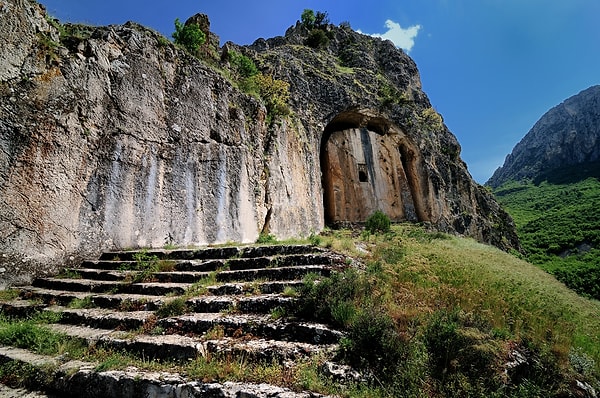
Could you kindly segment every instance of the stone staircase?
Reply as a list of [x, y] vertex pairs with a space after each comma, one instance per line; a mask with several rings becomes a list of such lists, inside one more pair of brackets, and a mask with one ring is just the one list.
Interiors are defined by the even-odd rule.
[[[333, 354], [343, 333], [330, 327], [290, 316], [298, 302], [297, 293], [304, 277], [309, 273], [325, 276], [345, 266], [344, 259], [338, 255], [307, 245], [271, 245], [174, 250], [126, 251], [105, 253], [97, 260], [84, 261], [79, 268], [67, 269], [55, 277], [37, 279], [29, 286], [21, 288], [20, 298], [2, 305], [3, 315], [22, 317], [41, 311], [57, 314], [53, 319], [60, 320], [47, 326], [53, 330], [84, 341], [91, 346], [129, 353], [149, 360], [170, 361], [189, 361], [201, 356], [225, 355], [229, 357], [242, 357], [246, 360], [288, 363], [319, 353]], [[147, 372], [134, 372], [128, 377], [124, 371], [113, 383], [105, 380], [109, 372], [93, 372], [89, 364], [73, 370], [79, 377], [56, 376], [51, 388], [63, 394], [77, 394], [84, 391], [86, 395], [106, 397], [121, 396], [114, 384], [137, 383], [139, 388], [166, 388], [173, 397], [213, 396], [206, 393], [207, 386], [217, 391], [214, 396], [288, 397], [319, 396], [312, 393], [298, 393], [272, 386], [265, 392], [255, 385], [234, 383], [210, 384], [171, 375], [174, 382], [165, 384], [165, 374], [157, 380], [148, 377]], [[0, 362], [22, 359], [16, 353], [23, 351], [8, 347], [0, 347]], [[87, 386], [97, 386], [91, 395]]]

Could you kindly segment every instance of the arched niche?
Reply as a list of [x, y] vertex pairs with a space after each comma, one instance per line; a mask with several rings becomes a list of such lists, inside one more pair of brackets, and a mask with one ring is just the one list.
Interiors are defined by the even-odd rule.
[[388, 120], [368, 110], [352, 110], [343, 112], [334, 117], [325, 129], [321, 145], [321, 165], [324, 197], [325, 223], [332, 224], [350, 222], [364, 222], [375, 210], [381, 210], [394, 221], [429, 221], [427, 185], [423, 183], [419, 170], [420, 154], [416, 146], [412, 144], [400, 128]]

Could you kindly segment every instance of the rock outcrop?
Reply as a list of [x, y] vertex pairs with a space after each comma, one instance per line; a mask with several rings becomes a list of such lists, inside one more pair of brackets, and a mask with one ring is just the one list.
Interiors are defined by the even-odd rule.
[[486, 184], [496, 188], [509, 180], [535, 179], [541, 176], [550, 174], [556, 170], [581, 164], [590, 164], [600, 161], [600, 85], [593, 86], [566, 100], [543, 115], [507, 157], [502, 167], [498, 168]]
[[[416, 64], [392, 43], [362, 35], [346, 27], [327, 26], [328, 45], [317, 50], [304, 45], [308, 31], [300, 24], [290, 28], [284, 37], [258, 41], [244, 48], [229, 42], [219, 49], [217, 36], [211, 33], [197, 60], [155, 32], [134, 23], [104, 27], [61, 25], [47, 16], [42, 6], [30, 0], [9, 0], [0, 3], [0, 247], [3, 285], [30, 281], [32, 276], [55, 272], [59, 264], [68, 264], [109, 249], [254, 241], [262, 231], [284, 238], [321, 231], [326, 221], [360, 221], [365, 214], [337, 220], [335, 201], [357, 207], [389, 209], [394, 219], [426, 222], [443, 231], [464, 234], [505, 249], [519, 246], [512, 222], [487, 191], [473, 181], [460, 157], [460, 146], [422, 92]], [[229, 52], [235, 50], [252, 59], [264, 75], [289, 83], [289, 115], [272, 114], [262, 98], [244, 93], [230, 77]], [[396, 146], [394, 156], [375, 152], [379, 170], [366, 163], [356, 164], [350, 157], [328, 172], [331, 143], [346, 131], [359, 131], [362, 136], [381, 137], [386, 142], [378, 147], [361, 143], [363, 151]], [[336, 187], [326, 185], [336, 173], [360, 180], [346, 196], [335, 198]], [[364, 177], [371, 186], [368, 192], [360, 188]], [[390, 189], [386, 179], [395, 178]]]

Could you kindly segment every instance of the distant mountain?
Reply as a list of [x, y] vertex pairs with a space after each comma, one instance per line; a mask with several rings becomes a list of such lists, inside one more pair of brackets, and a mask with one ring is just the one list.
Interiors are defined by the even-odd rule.
[[504, 165], [496, 171], [487, 184], [492, 187], [497, 199], [513, 218], [527, 260], [553, 274], [559, 280], [582, 295], [600, 299], [600, 86], [594, 86], [568, 99], [545, 114], [507, 157]]
[[[541, 118], [518, 144], [514, 148], [511, 154], [507, 156], [503, 166], [498, 168], [486, 184], [495, 188], [510, 180], [517, 180], [531, 179], [537, 182], [555, 178], [560, 178], [562, 182], [600, 175], [600, 84], [589, 88], [570, 98], [547, 112]], [[578, 165], [582, 167], [572, 167]]]

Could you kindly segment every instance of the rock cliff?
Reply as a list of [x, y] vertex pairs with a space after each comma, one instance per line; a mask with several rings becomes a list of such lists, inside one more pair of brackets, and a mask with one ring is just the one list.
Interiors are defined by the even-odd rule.
[[563, 168], [586, 163], [591, 164], [600, 161], [600, 85], [593, 86], [566, 100], [543, 115], [539, 120], [507, 157], [503, 166], [497, 169], [486, 185], [497, 187], [510, 180], [535, 179]]
[[[241, 47], [229, 42], [220, 48], [218, 37], [207, 31], [209, 39], [195, 58], [155, 32], [131, 22], [121, 26], [89, 27], [58, 23], [47, 16], [43, 7], [31, 0], [0, 1], [0, 247], [3, 284], [26, 282], [35, 275], [56, 272], [57, 267], [109, 249], [173, 245], [181, 246], [254, 241], [262, 231], [284, 238], [319, 232], [327, 222], [360, 221], [368, 214], [351, 208], [384, 209], [396, 220], [427, 222], [439, 230], [467, 235], [505, 249], [519, 246], [511, 219], [502, 211], [487, 190], [474, 183], [460, 157], [460, 146], [422, 92], [416, 64], [392, 43], [356, 33], [348, 27], [324, 26], [329, 41], [319, 49], [304, 45], [309, 31], [299, 23], [282, 36]], [[272, 113], [264, 97], [245, 93], [233, 77], [230, 60], [235, 51], [253, 60], [263, 75], [289, 84], [288, 112]], [[196, 17], [206, 30], [209, 20]]]

